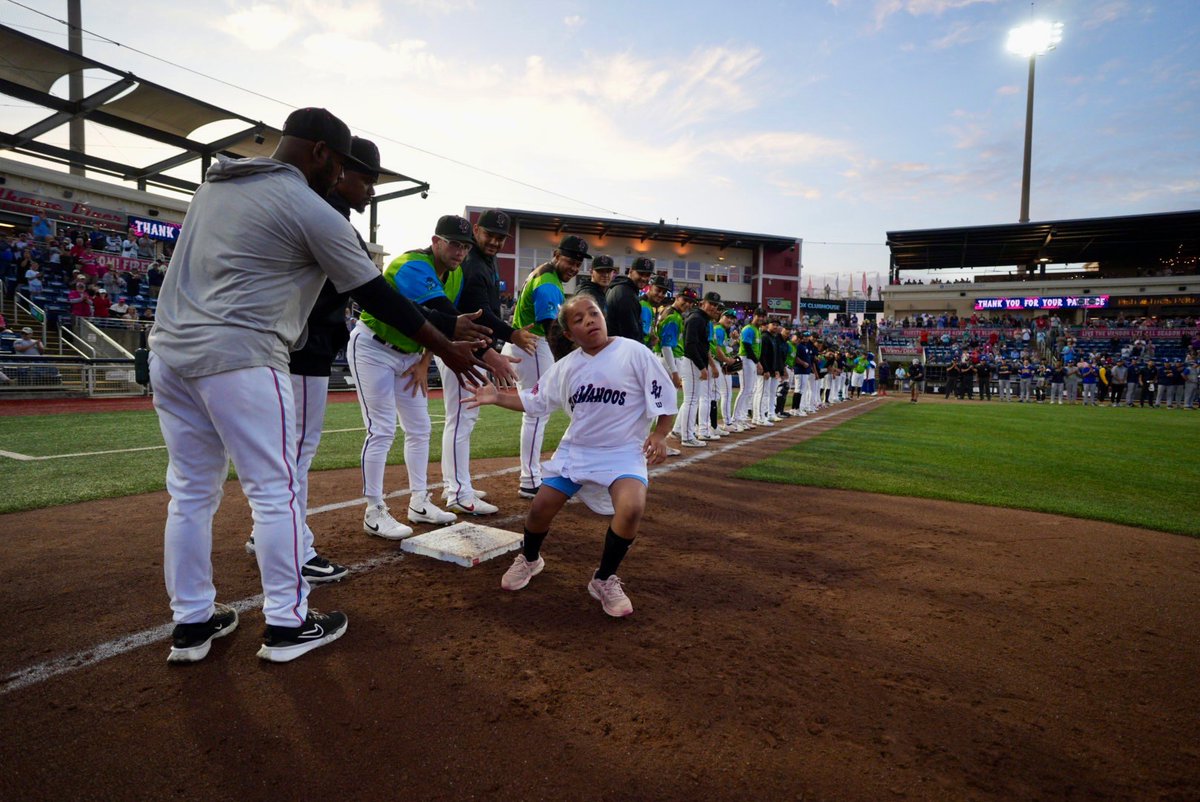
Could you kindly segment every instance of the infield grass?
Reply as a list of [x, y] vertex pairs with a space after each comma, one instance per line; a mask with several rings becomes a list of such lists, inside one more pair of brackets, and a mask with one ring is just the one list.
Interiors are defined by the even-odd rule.
[[1105, 521], [1200, 537], [1200, 516], [1196, 503], [1200, 480], [1200, 413], [1192, 411], [953, 401], [932, 398], [919, 404], [892, 402], [738, 472], [738, 478], [937, 499], [1031, 510]]
[[[156, 446], [151, 450], [20, 462], [0, 455], [0, 513], [164, 490], [167, 455], [154, 411], [120, 412], [0, 417], [0, 450], [31, 456], [49, 456]], [[324, 433], [312, 470], [358, 467], [364, 436], [362, 419], [357, 403], [329, 403]], [[472, 458], [517, 457], [522, 415], [494, 407], [484, 407], [472, 438]], [[441, 399], [430, 400], [432, 422], [430, 463], [440, 462], [443, 408]], [[563, 413], [554, 413], [547, 427], [543, 448], [548, 451], [555, 448], [569, 421]], [[403, 439], [399, 428], [388, 464], [403, 464]], [[356, 496], [361, 490], [357, 483], [347, 489], [347, 498]], [[230, 478], [237, 476], [231, 468]]]

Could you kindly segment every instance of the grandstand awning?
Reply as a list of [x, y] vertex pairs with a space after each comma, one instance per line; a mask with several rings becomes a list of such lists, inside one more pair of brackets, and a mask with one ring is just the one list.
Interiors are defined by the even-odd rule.
[[1090, 262], [1152, 266], [1169, 259], [1192, 259], [1200, 257], [1200, 210], [1169, 213], [1003, 225], [888, 232], [887, 241], [894, 271], [930, 270], [995, 266], [1024, 266], [1042, 264], [1077, 264]]
[[[54, 163], [80, 165], [97, 172], [137, 183], [140, 189], [153, 186], [193, 193], [201, 183], [165, 173], [189, 162], [201, 161], [201, 173], [208, 161], [218, 154], [234, 157], [271, 156], [283, 132], [275, 127], [200, 100], [4, 26], [0, 24], [0, 93], [46, 108], [52, 113], [44, 119], [17, 132], [0, 131], [0, 150], [10, 150]], [[38, 140], [46, 133], [79, 118], [158, 142], [180, 152], [148, 165], [133, 165], [72, 151]], [[79, 70], [95, 70], [113, 77], [113, 83], [75, 102], [49, 93], [61, 78]], [[404, 175], [382, 174], [378, 184], [401, 183], [410, 185], [391, 192], [385, 197], [397, 197], [429, 190], [429, 184]], [[203, 126], [220, 121], [241, 122], [236, 131], [216, 139], [196, 140], [192, 134]]]

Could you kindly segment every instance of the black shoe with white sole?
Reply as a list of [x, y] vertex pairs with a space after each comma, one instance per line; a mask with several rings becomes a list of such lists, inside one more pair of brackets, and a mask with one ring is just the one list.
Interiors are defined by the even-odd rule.
[[338, 581], [348, 575], [349, 569], [342, 565], [327, 560], [317, 555], [302, 566], [302, 574], [310, 584], [315, 584]]
[[537, 495], [538, 489], [537, 487], [529, 487], [519, 486], [518, 497], [526, 499], [532, 499]]
[[258, 653], [259, 658], [274, 662], [287, 662], [295, 659], [306, 653], [336, 640], [344, 634], [348, 627], [348, 617], [342, 612], [320, 613], [310, 608], [303, 625], [296, 627], [286, 627], [267, 625], [264, 632], [263, 644]]
[[238, 619], [237, 612], [229, 606], [217, 603], [213, 615], [205, 622], [175, 625], [172, 634], [172, 647], [167, 662], [178, 663], [200, 662], [209, 653], [212, 640], [232, 633], [237, 627]]

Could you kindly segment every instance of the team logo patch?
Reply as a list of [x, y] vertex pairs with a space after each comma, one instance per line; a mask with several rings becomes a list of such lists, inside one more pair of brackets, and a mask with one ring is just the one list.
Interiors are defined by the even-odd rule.
[[662, 388], [656, 380], [652, 380], [651, 389], [651, 395], [656, 399], [661, 399], [662, 392]]

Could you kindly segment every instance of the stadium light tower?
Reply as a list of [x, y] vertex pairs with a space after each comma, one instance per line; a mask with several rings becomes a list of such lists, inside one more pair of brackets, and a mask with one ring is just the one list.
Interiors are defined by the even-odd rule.
[[1021, 204], [1020, 223], [1029, 222], [1029, 205], [1035, 66], [1037, 57], [1053, 50], [1062, 38], [1062, 22], [1034, 21], [1011, 30], [1007, 42], [1007, 49], [1017, 55], [1028, 57], [1029, 67]]

